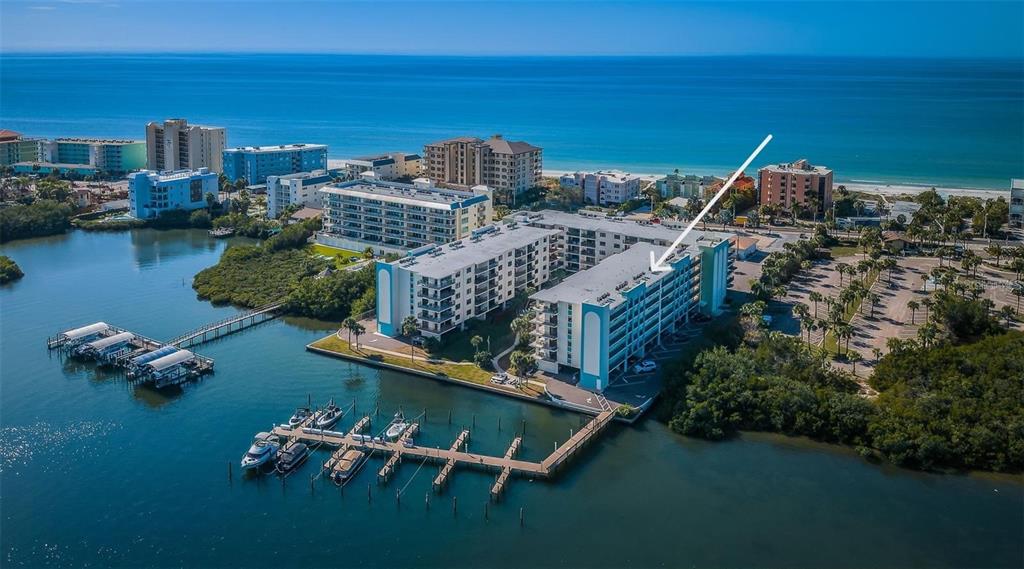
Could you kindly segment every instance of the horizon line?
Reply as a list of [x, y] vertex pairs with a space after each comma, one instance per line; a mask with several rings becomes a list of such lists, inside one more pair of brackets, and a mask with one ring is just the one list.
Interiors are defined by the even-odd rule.
[[277, 55], [284, 56], [311, 55], [401, 57], [417, 58], [438, 57], [471, 59], [520, 58], [603, 58], [611, 59], [642, 58], [662, 59], [679, 58], [723, 58], [738, 57], [850, 59], [965, 60], [1001, 60], [1024, 61], [1024, 55], [935, 55], [895, 54], [891, 55], [869, 54], [830, 54], [758, 52], [744, 53], [552, 53], [545, 54], [529, 53], [482, 53], [410, 52], [308, 51], [302, 50], [288, 51], [238, 50], [231, 51], [215, 50], [161, 50], [105, 49], [101, 50], [81, 49], [7, 50], [0, 48], [0, 56], [108, 55], [229, 55]]

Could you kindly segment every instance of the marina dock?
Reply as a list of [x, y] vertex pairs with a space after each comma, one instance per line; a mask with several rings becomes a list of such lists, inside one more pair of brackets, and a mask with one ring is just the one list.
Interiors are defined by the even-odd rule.
[[[503, 468], [491, 490], [491, 496], [492, 500], [497, 500], [505, 488], [511, 473], [511, 468]], [[516, 456], [522, 444], [522, 437], [517, 435], [513, 440], [505, 454], [504, 458], [510, 460]]]
[[512, 474], [536, 478], [549, 478], [568, 460], [605, 428], [614, 418], [614, 411], [603, 411], [540, 463], [521, 460], [513, 458], [521, 444], [514, 441], [504, 456], [496, 456], [466, 452], [460, 448], [468, 438], [468, 431], [463, 431], [450, 449], [440, 449], [408, 444], [408, 439], [402, 438], [394, 442], [354, 434], [298, 427], [294, 429], [283, 425], [274, 428], [273, 433], [284, 439], [294, 439], [309, 443], [320, 443], [334, 447], [348, 446], [372, 453], [378, 452], [391, 455], [389, 462], [407, 456], [415, 457], [444, 464], [442, 472], [435, 481], [435, 487], [439, 478], [442, 485], [456, 465], [499, 471], [504, 475], [502, 490]]
[[[435, 491], [439, 491], [443, 488], [447, 481], [456, 464], [455, 458], [449, 458], [438, 474], [433, 483], [433, 487]], [[470, 434], [470, 430], [463, 430], [456, 439], [449, 451], [456, 452], [462, 449], [469, 440]]]

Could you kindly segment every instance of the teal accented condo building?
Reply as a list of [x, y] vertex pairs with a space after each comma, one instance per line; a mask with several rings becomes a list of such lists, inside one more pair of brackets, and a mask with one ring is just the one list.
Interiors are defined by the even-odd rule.
[[539, 368], [550, 373], [578, 370], [580, 387], [594, 391], [603, 391], [615, 375], [626, 371], [632, 359], [643, 357], [661, 343], [663, 336], [674, 332], [698, 313], [713, 315], [719, 313], [726, 294], [731, 260], [729, 239], [725, 235], [701, 238], [677, 250], [667, 262], [674, 268], [671, 272], [650, 272], [650, 252], [660, 257], [666, 248], [643, 242], [634, 244], [624, 251], [609, 256], [593, 267], [574, 274], [555, 286], [531, 295], [535, 310], [534, 346]]
[[274, 146], [227, 148], [223, 153], [223, 163], [224, 175], [233, 182], [243, 178], [251, 185], [266, 183], [267, 176], [279, 176], [327, 169], [327, 146], [322, 144], [291, 144]]
[[131, 174], [129, 178], [129, 199], [130, 215], [138, 219], [150, 219], [158, 217], [163, 211], [201, 209], [207, 206], [206, 197], [208, 193], [216, 196], [218, 192], [218, 175], [205, 168], [162, 173], [145, 170]]
[[41, 144], [43, 151], [43, 161], [58, 164], [88, 165], [97, 168], [100, 172], [117, 175], [144, 169], [146, 165], [146, 141], [110, 139], [78, 138], [58, 138]]

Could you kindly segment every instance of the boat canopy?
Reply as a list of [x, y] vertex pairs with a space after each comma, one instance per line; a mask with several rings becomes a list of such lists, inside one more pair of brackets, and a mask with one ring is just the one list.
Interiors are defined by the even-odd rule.
[[135, 338], [135, 335], [129, 332], [122, 332], [85, 344], [90, 348], [97, 351], [101, 351], [111, 347], [120, 345], [129, 342]]
[[136, 357], [131, 360], [131, 365], [141, 365], [155, 360], [178, 351], [178, 348], [168, 345], [142, 355]]
[[66, 331], [60, 334], [60, 336], [67, 340], [73, 340], [89, 336], [109, 330], [110, 326], [107, 324], [102, 322], [99, 322], [86, 326]]
[[187, 350], [179, 350], [175, 352], [152, 361], [146, 365], [154, 371], [159, 372], [171, 367], [177, 365], [193, 360], [195, 356], [193, 353]]

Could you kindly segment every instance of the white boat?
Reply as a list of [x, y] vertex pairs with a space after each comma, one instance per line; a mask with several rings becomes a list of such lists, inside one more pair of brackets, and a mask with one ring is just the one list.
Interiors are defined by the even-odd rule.
[[267, 432], [260, 432], [255, 437], [251, 446], [241, 460], [241, 468], [245, 470], [257, 468], [275, 459], [281, 444], [277, 436]]
[[300, 425], [310, 417], [311, 413], [310, 409], [307, 407], [299, 407], [295, 412], [288, 421], [288, 425], [293, 428]]
[[304, 462], [309, 455], [310, 451], [307, 445], [301, 442], [294, 442], [280, 451], [278, 460], [275, 466], [278, 473], [285, 474], [296, 468]]
[[312, 422], [312, 426], [317, 429], [328, 429], [336, 424], [342, 418], [343, 412], [332, 400], [325, 408], [314, 413], [314, 417]]
[[405, 420], [403, 415], [400, 413], [396, 413], [395, 417], [388, 428], [385, 434], [386, 438], [392, 440], [397, 438], [408, 428], [409, 424]]

